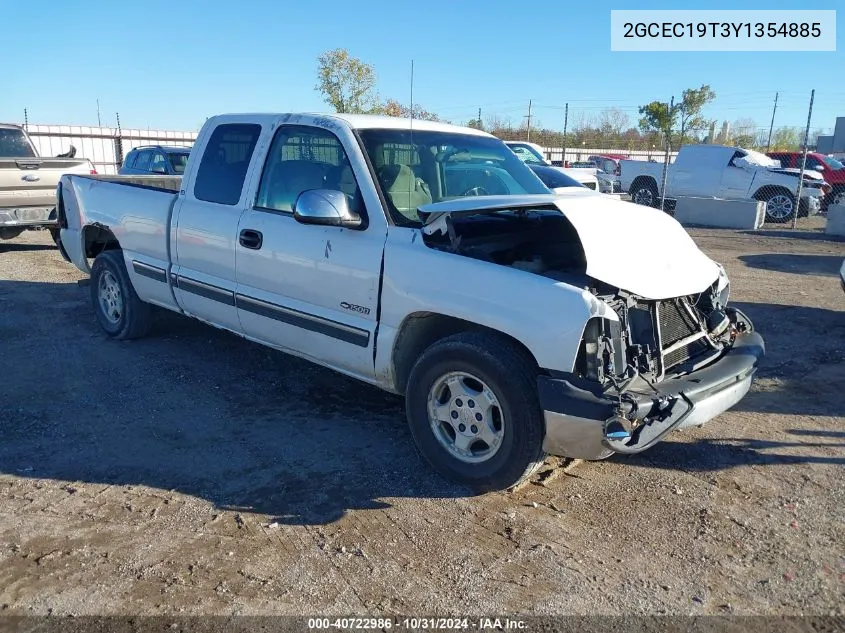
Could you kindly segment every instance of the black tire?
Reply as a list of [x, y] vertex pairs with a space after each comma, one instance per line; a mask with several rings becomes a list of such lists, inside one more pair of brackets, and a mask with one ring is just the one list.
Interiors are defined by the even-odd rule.
[[655, 182], [649, 178], [643, 178], [634, 182], [630, 189], [631, 200], [635, 203], [656, 208], [660, 207], [660, 196]]
[[[795, 195], [787, 189], [777, 188], [771, 191], [755, 193], [755, 199], [766, 202], [766, 222], [776, 224], [791, 222], [796, 211]], [[775, 214], [770, 211], [770, 204], [783, 199], [788, 200], [792, 207], [791, 212], [787, 215], [780, 213]]]
[[[429, 347], [418, 360], [411, 371], [406, 388], [406, 412], [412, 436], [421, 455], [435, 470], [447, 479], [466, 486], [477, 493], [510, 488], [527, 479], [545, 458], [542, 448], [544, 422], [538, 399], [536, 382], [537, 372], [533, 362], [522, 349], [504, 337], [482, 332], [465, 332], [446, 337]], [[463, 372], [480, 380], [492, 391], [500, 406], [502, 436], [497, 450], [484, 462], [468, 463], [451, 454], [438, 437], [429, 419], [428, 406], [429, 392], [439, 380], [451, 372]]]
[[[114, 249], [103, 252], [96, 257], [92, 267], [90, 288], [93, 308], [99, 324], [110, 337], [120, 340], [139, 338], [148, 333], [152, 320], [152, 310], [150, 305], [140, 300], [132, 285], [125, 267], [122, 250]], [[120, 308], [108, 315], [101, 299], [101, 285], [106, 280], [110, 286], [116, 285], [119, 290]]]

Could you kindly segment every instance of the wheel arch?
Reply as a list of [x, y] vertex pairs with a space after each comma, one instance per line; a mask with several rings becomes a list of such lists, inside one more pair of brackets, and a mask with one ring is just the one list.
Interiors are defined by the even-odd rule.
[[764, 201], [768, 198], [777, 193], [785, 193], [789, 195], [794, 199], [796, 194], [784, 185], [778, 184], [775, 185], [771, 184], [767, 184], [759, 187], [752, 196], [756, 200]]
[[463, 319], [439, 313], [422, 311], [410, 314], [402, 322], [395, 338], [391, 355], [393, 386], [397, 393], [404, 394], [413, 365], [423, 352], [436, 342], [449, 336], [463, 332], [485, 332], [508, 340], [519, 348], [539, 371], [539, 366], [535, 356], [527, 346], [515, 337], [499, 330]]
[[644, 184], [653, 186], [656, 191], [657, 187], [657, 183], [656, 179], [652, 176], [648, 175], [641, 175], [634, 178], [629, 188], [629, 192], [633, 191], [639, 186]]
[[101, 253], [108, 250], [118, 249], [122, 248], [117, 238], [108, 226], [98, 223], [83, 226], [82, 233], [82, 239], [83, 251], [86, 258], [94, 258]]

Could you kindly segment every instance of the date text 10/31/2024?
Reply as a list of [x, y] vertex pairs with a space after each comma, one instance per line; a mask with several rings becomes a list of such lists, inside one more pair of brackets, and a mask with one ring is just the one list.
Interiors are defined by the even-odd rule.
[[446, 618], [424, 617], [378, 618], [355, 617], [351, 618], [308, 618], [308, 630], [386, 630], [390, 629], [419, 631], [420, 630], [522, 630], [526, 629], [526, 621], [517, 619], [488, 617], [476, 618]]

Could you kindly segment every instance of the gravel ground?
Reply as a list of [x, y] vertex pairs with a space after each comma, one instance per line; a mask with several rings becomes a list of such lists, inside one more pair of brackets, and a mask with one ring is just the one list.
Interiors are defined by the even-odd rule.
[[161, 314], [151, 337], [131, 342], [108, 341], [96, 325], [79, 272], [60, 258], [45, 232], [32, 232], [0, 246], [0, 611], [33, 614], [492, 614], [843, 614], [845, 579], [845, 406], [845, 299], [837, 275], [845, 243], [826, 240], [811, 218], [797, 231], [691, 230], [700, 247], [727, 267], [736, 301], [766, 337], [768, 352], [753, 391], [737, 407], [698, 430], [681, 432], [642, 455], [566, 466], [551, 458], [537, 479], [512, 492], [473, 497], [434, 476], [416, 455], [405, 423], [401, 399], [174, 314]]

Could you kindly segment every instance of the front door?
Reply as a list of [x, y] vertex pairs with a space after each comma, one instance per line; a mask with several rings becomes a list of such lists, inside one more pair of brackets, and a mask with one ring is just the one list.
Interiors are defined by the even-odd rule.
[[300, 125], [283, 125], [276, 131], [260, 180], [255, 201], [241, 216], [238, 231], [241, 238], [237, 248], [237, 303], [240, 322], [247, 336], [365, 379], [374, 378], [373, 342], [376, 329], [380, 271], [386, 235], [380, 223], [360, 231], [337, 227], [299, 224], [293, 217], [293, 206], [300, 192], [311, 189], [332, 189], [346, 193], [351, 209], [367, 217], [358, 180], [368, 177], [366, 173], [356, 174], [339, 139], [327, 129]]

